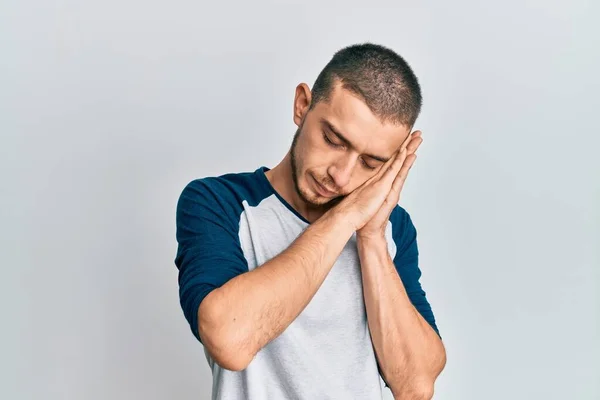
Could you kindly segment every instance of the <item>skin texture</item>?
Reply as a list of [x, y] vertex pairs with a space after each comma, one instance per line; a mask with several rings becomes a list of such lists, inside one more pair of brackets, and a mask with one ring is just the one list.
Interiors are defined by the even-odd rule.
[[[371, 158], [367, 154], [389, 159], [409, 137], [410, 128], [402, 125], [382, 124], [362, 100], [339, 85], [335, 86], [329, 104], [321, 102], [308, 113], [311, 97], [310, 88], [303, 83], [296, 87], [293, 119], [298, 128], [295, 134], [290, 151], [278, 165], [266, 173], [274, 188], [299, 212], [311, 223], [339, 203], [343, 198], [376, 174], [384, 162]], [[323, 119], [329, 122], [350, 142], [351, 146], [341, 140], [322, 123]], [[315, 191], [314, 179], [335, 193], [324, 196]], [[325, 140], [324, 135], [336, 145], [332, 146]], [[414, 136], [419, 137], [421, 133], [417, 131]]]
[[[283, 252], [252, 271], [239, 275], [209, 294], [200, 305], [198, 315], [200, 337], [213, 359], [223, 367], [232, 370], [243, 370], [259, 350], [284, 331], [308, 304], [322, 283], [350, 237], [356, 232], [363, 279], [364, 298], [373, 343], [383, 376], [397, 399], [428, 399], [432, 397], [434, 381], [445, 365], [445, 349], [439, 337], [411, 304], [387, 251], [384, 232], [388, 217], [397, 203], [408, 172], [416, 159], [415, 151], [423, 141], [419, 130], [410, 134], [410, 127], [381, 123], [361, 99], [339, 86], [334, 87], [329, 103], [318, 103], [310, 112], [311, 94], [307, 85], [303, 83], [296, 88], [292, 118], [298, 127], [289, 151], [277, 166], [266, 172], [267, 178], [278, 193], [312, 224]], [[347, 141], [336, 135], [324, 121], [328, 121]], [[330, 191], [325, 193], [317, 182]]]

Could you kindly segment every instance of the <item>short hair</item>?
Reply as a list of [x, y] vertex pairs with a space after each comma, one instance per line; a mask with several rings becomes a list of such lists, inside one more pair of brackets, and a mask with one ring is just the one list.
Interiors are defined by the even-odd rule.
[[311, 91], [312, 99], [309, 109], [313, 109], [320, 101], [329, 102], [332, 89], [336, 83], [340, 82], [343, 88], [352, 92], [363, 100], [372, 112], [384, 123], [388, 122], [412, 127], [420, 112], [422, 104], [422, 97], [418, 79], [407, 62], [399, 55], [392, 50], [384, 46], [366, 42], [366, 43], [350, 45], [337, 51], [318, 76]]

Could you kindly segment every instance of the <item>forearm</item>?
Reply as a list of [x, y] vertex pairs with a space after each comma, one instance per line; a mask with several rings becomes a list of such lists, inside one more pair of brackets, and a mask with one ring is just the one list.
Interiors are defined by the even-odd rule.
[[237, 276], [221, 287], [212, 291], [203, 301], [199, 309], [199, 330], [201, 338], [213, 356], [220, 359], [232, 369], [243, 369], [260, 349], [283, 332], [308, 304], [324, 280], [354, 231], [338, 214], [328, 213], [312, 224], [283, 252], [252, 271]]
[[362, 271], [364, 295], [369, 327], [382, 374], [397, 399], [411, 399], [430, 398], [433, 392], [433, 383], [445, 365], [445, 350], [440, 338], [412, 304], [387, 249], [387, 244], [384, 238], [376, 240], [364, 240], [359, 237], [358, 248]]

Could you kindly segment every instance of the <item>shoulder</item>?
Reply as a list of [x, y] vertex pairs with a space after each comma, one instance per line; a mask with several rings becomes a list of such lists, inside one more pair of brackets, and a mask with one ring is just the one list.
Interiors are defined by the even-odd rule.
[[241, 172], [237, 173], [232, 173], [216, 176], [208, 176], [195, 179], [187, 183], [182, 191], [181, 195], [195, 197], [199, 200], [203, 200], [207, 201], [214, 200], [229, 200], [232, 198], [242, 198], [248, 193], [252, 186], [253, 173], [247, 172]]
[[214, 231], [219, 229], [223, 229], [228, 232], [236, 232], [239, 226], [240, 218], [244, 208], [244, 202], [251, 203], [259, 202], [267, 195], [268, 187], [261, 183], [263, 176], [260, 176], [260, 169], [253, 172], [247, 172], [229, 173], [217, 176], [209, 176], [198, 178], [188, 182], [180, 193], [176, 206], [176, 222], [178, 230], [178, 235], [182, 236], [187, 232], [197, 233], [202, 230]]
[[208, 176], [195, 179], [187, 183], [183, 189], [178, 200], [178, 209], [193, 206], [207, 207], [227, 213], [241, 211], [243, 207], [243, 202], [256, 203], [260, 201], [269, 194], [268, 189], [261, 180], [260, 169], [253, 172], [234, 172], [216, 176]]

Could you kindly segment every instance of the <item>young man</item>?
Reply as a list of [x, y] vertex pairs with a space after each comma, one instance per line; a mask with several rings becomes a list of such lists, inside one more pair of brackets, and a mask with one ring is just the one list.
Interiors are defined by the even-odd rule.
[[184, 188], [177, 205], [177, 253], [181, 306], [196, 338], [202, 343], [213, 374], [212, 399], [280, 400], [285, 399], [382, 399], [382, 382], [389, 386], [396, 399], [431, 399], [435, 380], [445, 365], [445, 352], [430, 305], [421, 286], [416, 230], [407, 211], [398, 205], [400, 193], [422, 140], [420, 131], [410, 133], [421, 108], [420, 84], [408, 64], [390, 49], [370, 43], [350, 46], [337, 52], [318, 77], [311, 92], [304, 82], [296, 87], [292, 119], [298, 127], [288, 153], [276, 167], [193, 180]]

